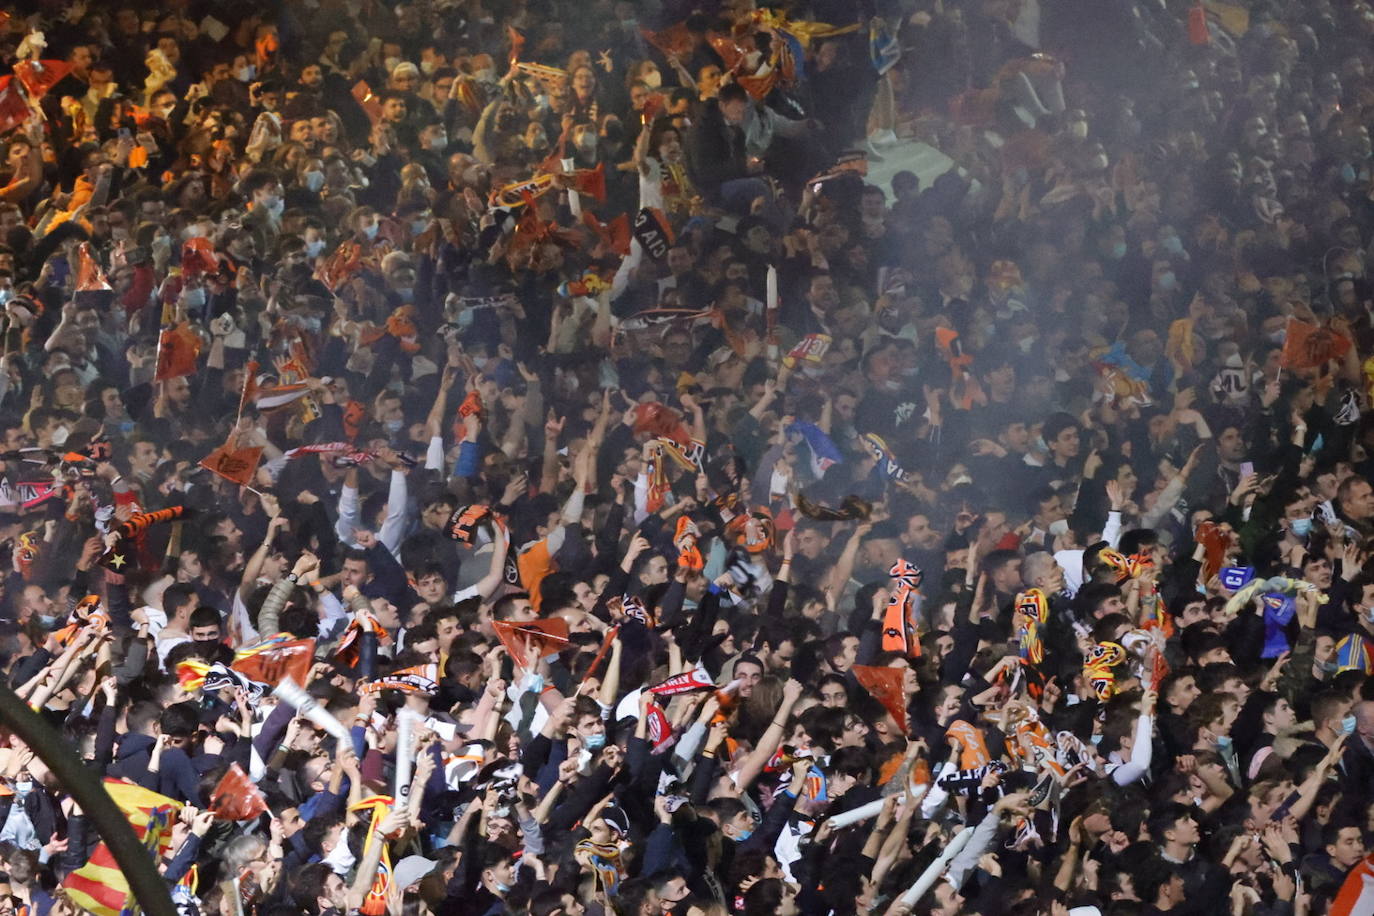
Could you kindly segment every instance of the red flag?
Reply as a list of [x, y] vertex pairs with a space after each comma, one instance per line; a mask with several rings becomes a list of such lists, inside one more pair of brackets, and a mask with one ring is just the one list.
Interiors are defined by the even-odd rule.
[[602, 162], [594, 169], [578, 169], [569, 173], [570, 183], [570, 188], [580, 194], [594, 198], [598, 203], [604, 203], [606, 196], [605, 166]]
[[1281, 359], [1281, 367], [1292, 369], [1301, 369], [1318, 367], [1330, 360], [1342, 358], [1351, 348], [1351, 340], [1329, 328], [1314, 325], [1289, 318]]
[[268, 806], [264, 795], [238, 763], [232, 763], [214, 790], [208, 807], [217, 819], [231, 821], [245, 821], [254, 819], [267, 812]]
[[533, 641], [542, 657], [556, 654], [568, 645], [568, 627], [566, 621], [557, 618], [547, 620], [538, 620], [521, 623], [515, 623], [504, 621], [493, 621], [492, 625], [498, 637], [513, 661], [522, 665], [526, 657], [526, 641]]
[[1205, 46], [1210, 44], [1210, 37], [1205, 6], [1201, 2], [1188, 10], [1187, 30], [1190, 43], [1196, 46]]
[[277, 639], [273, 638], [257, 645], [241, 649], [236, 653], [237, 657], [230, 667], [235, 671], [256, 682], [274, 686], [285, 677], [289, 677], [298, 684], [304, 684], [308, 682], [316, 645], [315, 639]]
[[878, 700], [893, 718], [904, 733], [907, 731], [908, 725], [905, 695], [903, 689], [904, 669], [855, 665], [852, 669], [857, 681]]
[[15, 64], [13, 70], [32, 100], [38, 100], [71, 71], [71, 65], [61, 60], [48, 60], [36, 61], [26, 60]]
[[658, 402], [648, 402], [634, 407], [634, 433], [639, 434], [648, 434], [655, 438], [667, 438], [688, 448], [691, 444], [691, 433], [683, 422], [680, 414], [672, 408]]
[[0, 77], [0, 133], [7, 132], [22, 125], [28, 118], [31, 113], [16, 83], [10, 75]]
[[228, 442], [214, 450], [199, 462], [200, 466], [209, 470], [213, 473], [239, 485], [250, 485], [262, 457], [263, 448], [253, 446], [234, 449]]
[[160, 337], [155, 381], [162, 381], [189, 375], [195, 372], [203, 341], [190, 327], [187, 323], [183, 322], [177, 326], [163, 330]]
[[77, 292], [113, 291], [101, 267], [95, 258], [88, 242], [82, 242], [78, 249], [78, 257], [76, 287]]

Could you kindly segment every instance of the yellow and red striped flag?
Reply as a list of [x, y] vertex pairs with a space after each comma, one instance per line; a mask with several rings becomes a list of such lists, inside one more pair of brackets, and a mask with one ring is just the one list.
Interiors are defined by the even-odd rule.
[[[64, 878], [63, 887], [74, 904], [95, 916], [118, 916], [132, 911], [129, 885], [106, 844], [98, 844], [87, 863]], [[170, 849], [173, 821], [181, 805], [172, 799], [124, 780], [105, 779], [105, 788], [118, 807], [123, 811], [141, 842], [156, 857], [164, 856]]]

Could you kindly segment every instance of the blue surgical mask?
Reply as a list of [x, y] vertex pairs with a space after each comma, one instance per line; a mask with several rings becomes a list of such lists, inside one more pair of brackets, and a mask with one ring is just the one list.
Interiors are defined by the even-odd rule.
[[493, 885], [498, 893], [503, 894], [508, 894], [511, 890], [511, 886], [498, 881], [493, 881]]
[[604, 733], [599, 733], [590, 735], [584, 737], [583, 743], [586, 748], [593, 751], [601, 749], [606, 744], [606, 737]]
[[1226, 749], [1232, 747], [1232, 737], [1225, 735], [1216, 737], [1216, 742], [1219, 749]]
[[305, 187], [312, 192], [319, 192], [323, 187], [325, 183], [325, 176], [323, 172], [316, 170], [312, 170], [304, 173], [303, 180]]
[[1357, 177], [1357, 173], [1353, 165], [1347, 163], [1342, 165], [1340, 175], [1343, 182], [1349, 184], [1354, 183]]
[[308, 257], [313, 258], [318, 257], [324, 250], [326, 242], [322, 239], [315, 240], [306, 242], [306, 250]]
[[1342, 720], [1341, 726], [1343, 734], [1350, 734], [1354, 732], [1356, 727], [1356, 717], [1353, 715], [1347, 715]]
[[1160, 274], [1158, 280], [1159, 287], [1163, 290], [1172, 290], [1176, 287], [1177, 281], [1176, 274], [1172, 271], [1167, 271]]
[[1311, 530], [1313, 523], [1312, 518], [1308, 517], [1294, 519], [1290, 521], [1290, 529], [1295, 536], [1300, 537], [1307, 537]]
[[1126, 255], [1127, 249], [1127, 244], [1123, 241], [1121, 242], [1113, 243], [1110, 254], [1113, 260], [1121, 260]]
[[1183, 246], [1181, 240], [1178, 236], [1170, 236], [1165, 238], [1161, 244], [1162, 248], [1171, 254], [1180, 255], [1183, 253]]
[[396, 291], [399, 297], [406, 302], [410, 302], [413, 301], [414, 291], [413, 287], [400, 287], [396, 289]]
[[418, 236], [423, 233], [429, 226], [431, 222], [427, 219], [420, 219], [414, 220], [410, 224], [412, 235]]
[[252, 64], [248, 64], [236, 71], [236, 76], [239, 81], [247, 83], [252, 81], [256, 75], [256, 66]]
[[362, 231], [364, 235], [369, 241], [375, 239], [379, 230], [379, 224], [374, 222]]
[[38, 619], [41, 625], [46, 629], [52, 628], [57, 622], [57, 617], [50, 615], [38, 615]]
[[1102, 741], [1104, 736], [1099, 733], [1091, 736], [1091, 743], [1095, 746], [1099, 745]]
[[741, 843], [747, 841], [752, 835], [754, 831], [752, 827], [746, 830], [741, 830], [736, 833], [735, 838], [736, 841]]
[[383, 426], [389, 434], [393, 436], [403, 428], [404, 424], [404, 419], [397, 419], [395, 420], [388, 420], [383, 423]]

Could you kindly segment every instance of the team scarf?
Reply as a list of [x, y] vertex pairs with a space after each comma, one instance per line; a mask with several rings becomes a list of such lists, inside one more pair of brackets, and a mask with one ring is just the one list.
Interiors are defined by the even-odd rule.
[[1097, 699], [1104, 702], [1114, 696], [1116, 691], [1116, 677], [1114, 669], [1126, 661], [1127, 655], [1126, 650], [1118, 642], [1106, 641], [1093, 645], [1085, 655], [1083, 671], [1085, 677], [1089, 682]]
[[437, 692], [438, 665], [433, 663], [428, 663], [394, 671], [387, 675], [359, 685], [359, 692], [364, 695], [373, 695], [385, 690], [395, 690], [408, 693], [433, 695]]
[[679, 552], [678, 563], [679, 568], [691, 571], [701, 571], [704, 567], [704, 561], [700, 550], [698, 546], [699, 530], [695, 523], [685, 516], [680, 516], [676, 526], [673, 542]]
[[902, 558], [888, 571], [894, 582], [893, 591], [884, 614], [882, 646], [884, 651], [894, 651], [916, 656], [920, 656], [920, 646], [913, 617], [914, 598], [923, 579], [922, 570]]
[[645, 626], [651, 628], [656, 625], [656, 618], [652, 611], [639, 596], [625, 595], [619, 601], [619, 609], [625, 617], [639, 621]]
[[361, 858], [366, 858], [372, 842], [382, 842], [381, 857], [373, 883], [360, 909], [363, 916], [383, 916], [387, 911], [387, 904], [392, 876], [392, 869], [387, 838], [377, 839], [381, 821], [395, 804], [392, 796], [376, 795], [348, 807], [349, 812], [371, 811], [371, 821], [366, 837]]
[[137, 550], [143, 536], [149, 528], [155, 525], [191, 518], [195, 513], [193, 509], [185, 506], [175, 506], [151, 512], [137, 512], [115, 529], [118, 538], [101, 559], [101, 564], [120, 574], [131, 560], [128, 553], [130, 546]]
[[660, 436], [654, 440], [660, 447], [650, 455], [646, 469], [649, 484], [646, 508], [652, 513], [662, 508], [670, 488], [665, 456], [685, 471], [703, 473], [705, 446], [700, 440], [691, 439], [684, 445], [666, 436]]
[[579, 853], [586, 857], [595, 874], [597, 882], [605, 895], [609, 897], [617, 895], [622, 874], [621, 850], [615, 843], [599, 844], [585, 838], [577, 843], [574, 850], [575, 855]]
[[1036, 667], [1044, 661], [1044, 644], [1041, 629], [1047, 622], [1049, 609], [1047, 597], [1040, 588], [1031, 588], [1017, 595], [1013, 617], [1013, 630], [1017, 635], [1021, 659], [1031, 665]]
[[359, 657], [362, 633], [367, 632], [375, 633], [379, 645], [388, 645], [391, 641], [391, 637], [376, 618], [368, 611], [362, 615], [361, 623], [357, 616], [351, 619], [340, 641], [335, 653], [335, 658], [341, 665], [350, 668], [357, 664]]
[[771, 513], [765, 507], [758, 507], [748, 513], [741, 513], [730, 519], [725, 526], [725, 535], [750, 554], [762, 554], [773, 546], [776, 536], [776, 527]]
[[176, 675], [179, 685], [188, 692], [199, 690], [205, 693], [215, 693], [225, 688], [245, 690], [251, 705], [256, 705], [265, 691], [265, 685], [256, 681], [220, 662], [208, 665], [197, 659], [187, 659], [177, 664]]
[[75, 605], [70, 615], [68, 624], [53, 634], [60, 645], [67, 646], [85, 626], [94, 625], [100, 628], [108, 627], [110, 620], [109, 615], [101, 609], [99, 595], [86, 595]]
[[907, 478], [907, 474], [895, 457], [883, 438], [875, 433], [866, 433], [861, 438], [863, 443], [877, 463], [877, 468], [885, 477], [898, 482], [904, 482]]
[[672, 696], [697, 690], [714, 688], [715, 684], [704, 667], [700, 662], [692, 670], [673, 676], [658, 684], [649, 687], [650, 692], [658, 696]]
[[646, 724], [647, 734], [651, 747], [651, 753], [657, 755], [663, 753], [675, 743], [675, 738], [672, 726], [664, 710], [656, 700], [652, 700], [647, 704], [646, 713]]

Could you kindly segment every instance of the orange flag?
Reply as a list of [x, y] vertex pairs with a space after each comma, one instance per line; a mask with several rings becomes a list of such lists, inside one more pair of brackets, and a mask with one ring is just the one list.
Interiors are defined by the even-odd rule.
[[164, 329], [160, 335], [155, 381], [162, 381], [194, 374], [202, 345], [202, 340], [190, 327], [188, 323], [183, 322], [175, 327]]
[[208, 808], [217, 819], [231, 821], [245, 821], [255, 819], [269, 809], [264, 795], [238, 763], [232, 763], [213, 791]]
[[656, 32], [645, 29], [641, 30], [643, 37], [666, 56], [674, 56], [685, 59], [690, 56], [693, 48], [693, 38], [685, 22], [681, 22]]
[[1342, 358], [1351, 348], [1351, 340], [1329, 328], [1314, 325], [1289, 318], [1281, 359], [1281, 367], [1292, 369], [1303, 369], [1321, 366], [1330, 360]]
[[631, 248], [631, 232], [628, 214], [622, 213], [608, 223], [603, 223], [591, 212], [583, 211], [583, 221], [610, 249], [623, 256], [629, 256]]
[[580, 194], [592, 197], [599, 203], [603, 203], [606, 197], [605, 164], [601, 163], [594, 169], [580, 169], [572, 171], [569, 175], [570, 180], [569, 187]]
[[379, 98], [371, 89], [370, 85], [364, 80], [359, 80], [352, 88], [351, 93], [374, 125], [381, 118], [381, 104]]
[[525, 36], [519, 31], [512, 26], [507, 25], [506, 29], [508, 39], [510, 44], [509, 61], [512, 66], [519, 61], [521, 54], [526, 42]]
[[298, 684], [308, 683], [310, 669], [313, 663], [316, 644], [314, 639], [288, 639], [283, 636], [269, 638], [264, 642], [238, 650], [231, 668], [251, 680], [260, 683], [275, 686], [285, 677], [289, 677]]
[[538, 620], [521, 623], [515, 623], [504, 621], [493, 621], [492, 626], [511, 659], [522, 665], [527, 653], [527, 641], [534, 641], [542, 658], [559, 652], [568, 645], [568, 624], [558, 617], [546, 620]]
[[113, 291], [101, 267], [95, 258], [88, 242], [82, 242], [78, 249], [78, 257], [76, 287], [77, 292]]
[[1210, 44], [1210, 37], [1205, 6], [1201, 2], [1190, 8], [1188, 12], [1187, 29], [1190, 43], [1196, 46], [1205, 46]]
[[213, 473], [239, 485], [250, 485], [262, 457], [263, 448], [256, 446], [234, 448], [227, 442], [202, 459], [199, 464]]
[[947, 738], [951, 736], [958, 740], [960, 747], [960, 769], [968, 770], [987, 765], [991, 762], [991, 756], [988, 751], [982, 731], [965, 720], [954, 720], [946, 731]]
[[872, 696], [880, 702], [904, 733], [908, 730], [908, 721], [905, 695], [903, 691], [904, 670], [897, 668], [854, 665], [852, 669], [857, 680]]

